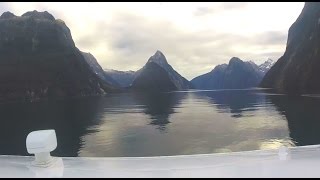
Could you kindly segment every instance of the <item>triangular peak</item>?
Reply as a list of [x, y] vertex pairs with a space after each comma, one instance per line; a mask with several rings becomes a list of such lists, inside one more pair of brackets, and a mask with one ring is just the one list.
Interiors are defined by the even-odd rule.
[[165, 56], [164, 55], [161, 51], [157, 50], [155, 54], [149, 58], [148, 62], [153, 62], [163, 67], [167, 66], [168, 64], [168, 63]]
[[6, 12], [4, 12], [0, 17], [0, 19], [7, 19], [16, 17], [14, 14], [8, 11]]

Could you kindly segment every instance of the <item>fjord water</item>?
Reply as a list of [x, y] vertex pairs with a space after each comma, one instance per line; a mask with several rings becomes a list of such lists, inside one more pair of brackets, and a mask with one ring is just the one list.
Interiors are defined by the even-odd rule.
[[290, 97], [286, 95], [272, 94], [265, 90], [252, 89], [248, 90], [188, 91], [155, 94], [135, 93], [109, 94], [104, 97], [90, 97], [62, 100], [50, 100], [33, 103], [8, 103], [0, 105], [1, 122], [0, 131], [0, 155], [28, 155], [25, 145], [26, 136], [30, 131], [44, 129], [55, 129], [57, 134], [58, 147], [52, 154], [58, 156], [87, 156], [91, 157], [132, 156], [155, 156], [193, 154], [213, 153], [277, 148], [282, 145], [289, 146], [311, 145], [320, 143], [320, 98], [314, 97]]

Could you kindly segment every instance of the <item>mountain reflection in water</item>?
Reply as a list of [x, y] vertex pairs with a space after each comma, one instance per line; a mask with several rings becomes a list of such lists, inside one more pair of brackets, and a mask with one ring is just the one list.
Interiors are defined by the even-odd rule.
[[62, 100], [52, 100], [35, 103], [9, 103], [0, 105], [0, 111], [2, 122], [0, 129], [0, 154], [21, 155], [28, 155], [25, 146], [25, 138], [30, 131], [42, 129], [55, 129], [57, 133], [58, 146], [52, 155], [61, 156], [85, 156], [98, 157], [121, 156], [151, 156], [210, 153], [264, 149], [276, 148], [282, 145], [290, 146], [318, 144], [320, 140], [319, 122], [320, 116], [319, 112], [320, 99], [316, 97], [291, 97], [284, 95], [276, 95], [264, 90], [251, 89], [247, 90], [191, 91], [150, 94], [136, 93], [109, 94], [104, 97], [90, 97]]

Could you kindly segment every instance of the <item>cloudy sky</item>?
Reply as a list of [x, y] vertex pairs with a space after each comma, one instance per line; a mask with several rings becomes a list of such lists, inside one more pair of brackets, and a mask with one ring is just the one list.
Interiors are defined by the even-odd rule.
[[52, 2], [42, 3], [0, 2], [0, 13], [8, 11], [20, 16], [25, 12], [33, 10], [46, 11], [52, 14], [55, 18], [64, 20], [71, 31], [74, 40], [78, 48], [83, 51], [92, 53], [104, 69], [131, 70], [137, 70], [145, 64], [148, 58], [158, 50], [162, 51], [171, 65], [182, 75], [190, 80], [196, 76], [211, 71], [217, 64], [226, 63], [234, 56], [244, 60], [251, 60], [257, 63], [261, 63], [269, 58], [276, 60], [284, 53], [289, 28], [299, 15], [305, 3], [300, 2], [282, 3], [275, 2], [257, 3], [169, 3], [152, 2], [146, 3], [111, 2], [99, 3], [74, 3]]

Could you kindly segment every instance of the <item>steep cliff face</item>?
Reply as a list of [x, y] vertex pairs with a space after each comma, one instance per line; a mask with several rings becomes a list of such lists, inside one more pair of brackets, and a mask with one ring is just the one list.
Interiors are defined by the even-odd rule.
[[77, 49], [74, 43], [69, 29], [62, 20], [56, 20], [52, 15], [47, 12], [41, 12], [34, 11], [26, 13], [19, 17], [7, 12], [2, 14], [0, 18], [0, 100], [33, 100], [46, 97], [69, 96], [99, 95], [105, 93], [103, 87], [96, 74], [92, 72], [90, 67], [86, 62], [84, 57], [81, 52]]
[[320, 83], [319, 79], [320, 75], [320, 54], [319, 50], [320, 46], [320, 3], [316, 2], [306, 2], [304, 8], [296, 21], [292, 25], [289, 30], [286, 49], [284, 54], [267, 73], [261, 83], [261, 87], [273, 88], [283, 93], [293, 94], [316, 93], [320, 93]]
[[217, 66], [210, 72], [199, 76], [191, 80], [191, 82], [196, 89], [220, 89], [224, 87], [224, 77], [225, 71], [228, 65], [226, 64], [222, 64]]
[[107, 75], [99, 64], [94, 56], [90, 53], [82, 52], [83, 55], [86, 61], [91, 68], [92, 71], [98, 76], [100, 80], [103, 84], [106, 90], [107, 88], [108, 90], [109, 91], [115, 91], [119, 90], [120, 86], [111, 76]]
[[152, 56], [151, 56], [146, 64], [143, 68], [136, 72], [136, 77], [133, 82], [131, 88], [138, 90], [142, 90], [148, 91], [146, 90], [156, 91], [154, 90], [160, 91], [164, 91], [179, 90], [188, 89], [192, 86], [190, 82], [174, 70], [171, 65], [169, 65], [165, 57], [162, 52], [158, 51]]
[[240, 89], [254, 87], [258, 86], [263, 77], [263, 73], [256, 64], [250, 61], [249, 62], [245, 62], [240, 59], [236, 57], [230, 58], [229, 64], [224, 64], [216, 66], [211, 72], [199, 76], [190, 81], [196, 89]]

